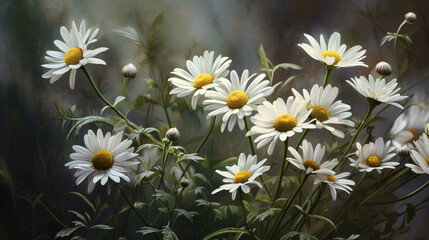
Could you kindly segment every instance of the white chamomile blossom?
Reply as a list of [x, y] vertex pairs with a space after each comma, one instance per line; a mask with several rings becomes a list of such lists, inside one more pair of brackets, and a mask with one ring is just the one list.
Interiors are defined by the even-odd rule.
[[411, 157], [416, 165], [412, 164], [405, 164], [406, 167], [411, 168], [412, 171], [418, 174], [429, 174], [429, 140], [427, 135], [426, 134], [422, 134], [418, 141], [415, 141], [414, 143], [416, 147], [416, 150], [411, 150], [411, 154], [410, 152]]
[[310, 122], [315, 121], [313, 120], [307, 121], [311, 111], [306, 109], [305, 103], [295, 101], [294, 97], [290, 96], [285, 104], [284, 99], [279, 98], [272, 103], [266, 101], [257, 107], [258, 112], [255, 116], [251, 117], [251, 120], [255, 126], [253, 126], [246, 136], [259, 135], [254, 141], [257, 145], [258, 149], [268, 144], [269, 144], [267, 152], [271, 155], [278, 140], [283, 141], [292, 136], [303, 131], [303, 129], [307, 129], [316, 128], [316, 126]]
[[320, 44], [311, 36], [307, 34], [304, 34], [310, 44], [303, 43], [297, 45], [305, 50], [307, 54], [311, 56], [313, 59], [318, 60], [324, 63], [328, 66], [338, 67], [349, 67], [360, 66], [369, 67], [360, 60], [364, 59], [366, 57], [365, 54], [366, 50], [360, 50], [363, 48], [359, 45], [355, 46], [346, 51], [346, 44], [339, 45], [341, 44], [341, 36], [338, 32], [334, 32], [329, 39], [328, 44], [326, 44], [324, 37], [320, 34]]
[[337, 158], [330, 161], [326, 161], [322, 162], [325, 152], [325, 146], [322, 147], [321, 144], [317, 144], [313, 150], [313, 145], [309, 142], [307, 140], [303, 140], [302, 144], [300, 147], [302, 151], [302, 155], [297, 152], [292, 146], [288, 148], [289, 152], [294, 156], [286, 159], [296, 167], [302, 170], [308, 174], [312, 174], [321, 175], [325, 174], [332, 175], [336, 173], [331, 169], [338, 164]]
[[134, 153], [134, 148], [130, 147], [132, 143], [131, 139], [122, 141], [123, 132], [121, 132], [112, 136], [109, 131], [104, 137], [100, 128], [98, 130], [96, 135], [91, 129], [84, 137], [85, 147], [77, 145], [72, 147], [75, 152], [70, 155], [71, 161], [64, 165], [70, 169], [77, 169], [74, 177], [77, 177], [76, 184], [79, 185], [84, 179], [88, 178], [88, 193], [92, 192], [97, 182], [100, 181], [101, 185], [108, 183], [108, 191], [110, 194], [110, 185], [108, 182], [109, 179], [119, 184], [121, 178], [129, 183], [130, 181], [128, 174], [133, 174], [131, 167], [136, 167], [140, 162], [134, 159], [138, 154]]
[[374, 80], [373, 76], [369, 75], [368, 79], [364, 76], [352, 78], [351, 81], [346, 80], [355, 90], [365, 97], [372, 99], [378, 102], [389, 104], [393, 105], [403, 110], [403, 106], [396, 102], [403, 100], [407, 98], [407, 96], [402, 96], [398, 93], [401, 88], [400, 87], [396, 88], [397, 84], [396, 79], [392, 79], [390, 82], [386, 83], [387, 80], [378, 78]]
[[237, 194], [237, 190], [239, 190], [239, 188], [246, 194], [250, 192], [249, 184], [255, 184], [262, 189], [262, 185], [258, 181], [254, 180], [270, 169], [270, 166], [262, 166], [266, 161], [268, 159], [264, 159], [257, 163], [257, 156], [255, 155], [253, 156], [249, 154], [247, 157], [244, 153], [240, 153], [238, 160], [238, 165], [226, 166], [227, 171], [216, 170], [216, 172], [224, 177], [223, 182], [226, 183], [213, 191], [212, 194], [214, 194], [223, 190], [228, 190], [232, 195], [232, 199], [234, 200]]
[[386, 168], [393, 169], [399, 164], [399, 162], [389, 161], [397, 154], [394, 153], [395, 147], [391, 146], [390, 141], [384, 142], [383, 137], [378, 137], [375, 142], [371, 142], [368, 144], [366, 144], [362, 147], [360, 143], [356, 143], [357, 150], [356, 152], [357, 160], [350, 158], [349, 159], [351, 162], [350, 166], [359, 167], [361, 172], [370, 172], [373, 170], [377, 170], [378, 173], [381, 173], [381, 170]]
[[324, 128], [331, 132], [334, 135], [341, 138], [344, 138], [344, 133], [338, 130], [331, 126], [331, 124], [337, 125], [335, 124], [346, 125], [352, 127], [355, 125], [352, 121], [345, 119], [353, 115], [348, 110], [352, 109], [349, 105], [345, 104], [340, 100], [334, 101], [338, 94], [338, 87], [332, 87], [329, 83], [325, 88], [316, 84], [311, 89], [310, 93], [304, 88], [302, 96], [299, 92], [292, 88], [294, 94], [297, 101], [301, 101], [305, 102], [308, 108], [312, 110], [310, 117], [316, 119], [316, 127], [320, 129]]
[[216, 86], [219, 79], [228, 75], [228, 70], [226, 69], [230, 66], [231, 60], [227, 57], [222, 57], [220, 54], [213, 62], [214, 52], [205, 51], [203, 56], [194, 56], [192, 60], [187, 60], [186, 64], [188, 72], [179, 68], [175, 68], [173, 72], [171, 72], [174, 76], [168, 79], [175, 87], [174, 89], [170, 91], [170, 94], [175, 94], [179, 97], [185, 97], [192, 94], [191, 105], [195, 111], [198, 101], [199, 95], [204, 96], [207, 90]]
[[392, 144], [399, 150], [406, 151], [408, 152], [415, 147], [413, 142], [418, 140], [421, 133], [423, 133], [425, 126], [429, 121], [429, 110], [419, 105], [414, 105], [409, 108], [407, 113], [402, 113], [395, 121], [390, 131], [391, 135], [394, 136], [392, 140]]
[[60, 27], [60, 31], [63, 41], [59, 40], [55, 40], [54, 43], [60, 51], [47, 51], [45, 59], [52, 63], [44, 64], [42, 66], [51, 70], [42, 75], [43, 78], [50, 79], [50, 83], [52, 84], [58, 80], [62, 75], [70, 70], [69, 84], [71, 89], [74, 89], [76, 72], [80, 67], [89, 64], [101, 64], [106, 65], [105, 61], [98, 58], [94, 58], [96, 55], [109, 49], [107, 47], [102, 47], [92, 50], [88, 50], [88, 45], [97, 41], [95, 38], [99, 31], [98, 27], [91, 35], [91, 29], [86, 30], [86, 25], [83, 19], [78, 30], [74, 21], [72, 23], [72, 27], [69, 31], [65, 26]]
[[215, 87], [214, 90], [207, 90], [205, 97], [207, 98], [202, 104], [207, 105], [204, 109], [211, 112], [207, 115], [207, 118], [222, 114], [223, 114], [222, 120], [221, 131], [223, 132], [226, 126], [228, 125], [228, 131], [232, 131], [232, 130], [237, 122], [241, 130], [243, 130], [245, 126], [244, 117], [250, 116], [252, 112], [256, 110], [257, 106], [264, 102], [266, 97], [272, 94], [274, 89], [270, 85], [269, 80], [264, 80], [265, 74], [258, 75], [255, 79], [251, 80], [256, 74], [249, 75], [249, 70], [244, 70], [240, 79], [236, 71], [232, 70], [230, 74], [230, 80], [222, 77], [219, 81], [219, 86]]
[[322, 175], [317, 175], [316, 179], [314, 180], [314, 184], [318, 184], [321, 182], [327, 183], [330, 189], [332, 199], [335, 201], [337, 197], [337, 189], [340, 190], [347, 192], [349, 195], [352, 190], [353, 189], [349, 186], [354, 186], [355, 182], [346, 178], [350, 176], [350, 172], [346, 172], [342, 173], [333, 175], [326, 175], [328, 174]]

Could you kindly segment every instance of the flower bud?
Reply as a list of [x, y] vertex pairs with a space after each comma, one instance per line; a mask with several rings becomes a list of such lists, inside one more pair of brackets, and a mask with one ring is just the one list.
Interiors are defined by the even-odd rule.
[[144, 207], [144, 203], [142, 202], [135, 202], [134, 204], [134, 208], [138, 209], [142, 209]]
[[429, 124], [428, 122], [425, 126], [425, 131], [424, 129], [425, 134], [429, 137]]
[[137, 70], [135, 66], [131, 63], [130, 63], [126, 65], [122, 68], [121, 72], [124, 78], [132, 79], [135, 78], [136, 74], [137, 74]]
[[401, 157], [405, 157], [409, 156], [410, 152], [411, 151], [409, 147], [405, 145], [406, 146], [403, 146], [397, 149], [397, 154]]
[[412, 12], [407, 12], [409, 13], [405, 14], [405, 20], [409, 23], [411, 24], [415, 22], [416, 20], [416, 14]]
[[182, 179], [180, 183], [183, 188], [184, 188], [188, 187], [190, 183], [189, 180], [185, 179]]
[[392, 71], [392, 70], [391, 66], [387, 63], [382, 61], [377, 64], [375, 68], [377, 73], [382, 76], [385, 77], [391, 75]]
[[173, 141], [173, 142], [178, 140], [180, 135], [179, 130], [178, 132], [177, 128], [171, 128], [166, 132], [165, 136], [168, 140]]

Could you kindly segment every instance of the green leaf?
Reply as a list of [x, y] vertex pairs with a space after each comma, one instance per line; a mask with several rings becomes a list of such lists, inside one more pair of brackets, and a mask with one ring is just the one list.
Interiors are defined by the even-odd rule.
[[107, 230], [111, 230], [115, 228], [112, 227], [107, 225], [99, 224], [97, 225], [95, 225], [90, 228], [91, 229], [97, 228], [100, 229]]
[[75, 227], [64, 229], [60, 231], [56, 234], [55, 238], [63, 237], [67, 237], [75, 231], [80, 228], [80, 226], [76, 226], [78, 227]]
[[416, 216], [416, 215], [415, 211], [416, 212], [415, 208], [412, 204], [408, 203], [406, 204], [407, 208], [406, 210], [407, 214], [406, 216], [407, 222], [408, 225], [415, 216]]
[[183, 209], [175, 209], [173, 210], [179, 213], [176, 215], [181, 216], [182, 216], [182, 215], [188, 219], [191, 223], [193, 223], [193, 219], [191, 214], [189, 214], [191, 213]]
[[266, 218], [267, 218], [271, 216], [275, 215], [276, 212], [280, 212], [282, 210], [279, 208], [270, 208], [268, 209], [256, 217], [260, 220], [259, 221], [263, 222]]
[[91, 207], [94, 212], [95, 213], [96, 213], [96, 209], [92, 203], [84, 196], [80, 193], [76, 192], [70, 192], [70, 194], [73, 194], [78, 196], [90, 207]]
[[217, 231], [205, 236], [202, 240], [207, 240], [219, 235], [231, 233], [244, 233], [250, 235], [247, 230], [238, 228], [229, 227], [227, 228], [221, 229]]
[[261, 63], [267, 70], [270, 69], [269, 66], [266, 54], [263, 47], [263, 46], [262, 42], [259, 49], [259, 52]]
[[144, 235], [154, 233], [161, 232], [163, 231], [155, 228], [149, 227], [142, 227], [141, 230], [135, 231], [138, 233], [142, 233]]
[[273, 71], [275, 71], [279, 68], [288, 69], [290, 68], [300, 70], [301, 68], [300, 66], [295, 64], [289, 63], [283, 63], [276, 65], [273, 69]]
[[178, 240], [178, 238], [176, 234], [167, 226], [162, 230], [163, 236], [163, 240]]
[[88, 224], [88, 222], [86, 218], [81, 214], [77, 212], [72, 210], [68, 210], [68, 212], [72, 213], [78, 217], [84, 224], [85, 225], [87, 226]]
[[79, 132], [80, 129], [87, 124], [92, 123], [96, 123], [96, 122], [100, 123], [104, 123], [113, 126], [110, 122], [109, 124], [110, 119], [105, 117], [97, 116], [89, 116], [87, 117], [79, 118], [79, 119], [76, 124], [72, 127], [66, 137], [67, 141], [68, 140], [73, 132]]
[[337, 232], [337, 229], [335, 223], [330, 220], [330, 219], [323, 216], [317, 215], [309, 215], [310, 218], [314, 218], [322, 220], [326, 222]]

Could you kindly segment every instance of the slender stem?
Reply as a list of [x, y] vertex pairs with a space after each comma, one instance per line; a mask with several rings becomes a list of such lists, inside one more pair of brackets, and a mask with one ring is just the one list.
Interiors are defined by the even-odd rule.
[[241, 188], [238, 189], [240, 200], [241, 209], [244, 221], [246, 228], [250, 235], [253, 239], [256, 239], [252, 230], [251, 229], [247, 220], [247, 215], [246, 217], [244, 206], [242, 192]]
[[330, 76], [332, 72], [335, 68], [331, 66], [326, 66], [326, 70], [324, 79], [323, 84], [322, 86], [325, 87], [328, 83]]
[[370, 116], [373, 110], [378, 104], [379, 103], [374, 101], [376, 100], [368, 99], [369, 107], [367, 112], [364, 118], [360, 124], [357, 130], [353, 136], [348, 147], [339, 160], [338, 164], [332, 169], [334, 170], [339, 166], [341, 165], [344, 160], [346, 156], [350, 151], [360, 131], [362, 130]]
[[128, 81], [128, 78], [124, 78], [123, 82], [120, 96], [124, 96], [125, 90], [126, 85]]
[[[282, 221], [291, 205], [294, 199], [297, 195], [301, 189], [307, 179], [309, 175], [310, 174], [306, 174], [304, 178], [302, 180], [299, 185], [293, 193], [291, 197], [289, 199], [285, 207], [282, 211], [280, 216], [277, 220], [274, 228], [272, 232], [271, 230], [271, 235], [277, 233], [277, 231]], [[272, 239], [271, 237], [267, 239]]]
[[[119, 188], [124, 198], [128, 204], [129, 206], [143, 222], [143, 223], [149, 227], [151, 227], [151, 226], [143, 217], [130, 201], [127, 196], [126, 194], [119, 183], [117, 185]], [[155, 239], [159, 239], [157, 235], [154, 232], [153, 235], [157, 238]]]
[[309, 130], [310, 129], [305, 129], [303, 133], [302, 133], [300, 138], [295, 147], [295, 150], [299, 150], [298, 149], [305, 137]]
[[274, 201], [278, 198], [281, 192], [280, 190], [281, 188], [282, 179], [285, 172], [287, 166], [289, 162], [286, 160], [288, 149], [288, 137], [284, 142], [284, 150], [283, 154], [282, 165], [279, 177], [278, 179], [276, 191], [274, 197]]
[[395, 36], [394, 43], [394, 54], [396, 57], [396, 47], [397, 41], [399, 34], [399, 33], [402, 28], [407, 22], [405, 19], [398, 28], [398, 29]]
[[386, 188], [400, 177], [404, 174], [410, 170], [410, 168], [408, 168], [406, 169], [397, 175], [388, 182], [378, 189], [372, 194], [365, 199], [360, 203], [359, 204], [360, 207], [362, 205], [369, 200], [377, 194]]
[[423, 190], [428, 186], [429, 186], [429, 181], [427, 182], [419, 188], [416, 190], [410, 193], [405, 196], [398, 199], [391, 201], [385, 202], [383, 203], [388, 204], [398, 202], [409, 198], [412, 197], [418, 193]]
[[52, 215], [50, 216], [55, 219], [55, 221], [61, 225], [61, 226], [65, 228], [69, 228], [69, 227], [56, 217], [54, 213], [39, 199], [39, 201], [38, 201], [43, 208], [50, 214], [48, 215]]
[[199, 153], [199, 152], [205, 143], [212, 132], [213, 131], [216, 120], [216, 117], [213, 117], [212, 120], [210, 128], [208, 132], [203, 140], [195, 152], [195, 153]]
[[[247, 137], [249, 144], [249, 145], [251, 152], [252, 155], [256, 155], [255, 154], [254, 146], [253, 145], [251, 136], [249, 136]], [[246, 119], [246, 117], [243, 118], [245, 125], [246, 133], [249, 132], [250, 128], [249, 129], [248, 123]]]
[[167, 121], [170, 129], [171, 127], [172, 129], [172, 126], [169, 116], [166, 105], [165, 104], [165, 90], [163, 90], [162, 93], [162, 98], [163, 104], [162, 106], [164, 110], [164, 112], [166, 116]]
[[[252, 155], [255, 155], [255, 152], [251, 136], [249, 136], [247, 137], [249, 144], [250, 150]], [[265, 183], [265, 182], [262, 177], [262, 175], [258, 177], [261, 181], [263, 185], [265, 190], [271, 200], [271, 195], [269, 190]], [[245, 125], [246, 133], [250, 130], [246, 117], [243, 117]]]

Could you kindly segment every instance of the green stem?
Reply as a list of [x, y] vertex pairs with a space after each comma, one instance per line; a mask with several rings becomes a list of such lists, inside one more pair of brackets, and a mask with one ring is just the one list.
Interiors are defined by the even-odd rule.
[[272, 232], [271, 230], [271, 237], [267, 239], [271, 239], [272, 235], [277, 233], [277, 231], [282, 221], [291, 205], [294, 199], [297, 195], [301, 189], [305, 182], [309, 176], [309, 174], [306, 174], [304, 178], [302, 180], [299, 185], [293, 193], [291, 197], [289, 199], [287, 203], [285, 208], [282, 211], [280, 216], [277, 220], [274, 228]]
[[405, 19], [398, 28], [398, 29], [395, 36], [394, 43], [394, 54], [396, 57], [396, 46], [399, 33], [402, 28], [407, 22]]
[[323, 84], [322, 86], [325, 87], [328, 83], [330, 76], [332, 72], [335, 68], [331, 66], [326, 66], [326, 70], [324, 79]]
[[384, 204], [388, 204], [398, 202], [409, 198], [412, 197], [418, 193], [423, 190], [428, 186], [429, 186], [429, 181], [427, 182], [419, 188], [416, 190], [410, 193], [405, 196], [398, 199], [392, 201], [384, 202]]
[[128, 81], [128, 78], [124, 78], [123, 82], [120, 96], [124, 96], [125, 90], [126, 85]]
[[295, 150], [299, 150], [298, 149], [305, 137], [309, 130], [310, 129], [305, 129], [303, 133], [302, 133], [300, 138], [295, 147]]
[[[250, 150], [252, 155], [256, 155], [255, 154], [254, 146], [253, 145], [251, 136], [249, 136], [247, 137], [249, 144]], [[243, 118], [245, 125], [246, 133], [249, 132], [250, 129], [248, 123], [246, 119], [246, 117]]]
[[[247, 137], [249, 144], [250, 150], [252, 155], [256, 155], [255, 152], [251, 136], [249, 136]], [[258, 177], [261, 181], [263, 185], [265, 190], [271, 200], [271, 195], [269, 190], [268, 192], [268, 188], [265, 183], [265, 182], [262, 177], [262, 175]], [[242, 118], [244, 119], [245, 124], [246, 134], [250, 130], [246, 117]]]
[[240, 187], [237, 191], [239, 192], [240, 201], [241, 209], [244, 221], [246, 228], [250, 235], [253, 239], [256, 239], [253, 232], [250, 227], [247, 220], [247, 215], [246, 217], [244, 206], [242, 192], [241, 188]]
[[167, 121], [170, 129], [171, 127], [172, 129], [172, 126], [169, 116], [166, 105], [165, 104], [165, 90], [163, 90], [162, 93], [162, 97], [163, 105], [162, 105], [164, 112], [166, 116]]
[[43, 208], [50, 214], [48, 215], [52, 215], [50, 216], [55, 219], [55, 221], [61, 225], [61, 226], [65, 228], [69, 228], [69, 227], [56, 217], [54, 213], [39, 199], [39, 201], [38, 201]]
[[404, 174], [410, 170], [410, 168], [408, 168], [406, 169], [397, 175], [388, 182], [378, 189], [372, 194], [365, 199], [360, 203], [359, 204], [360, 207], [362, 205], [369, 200], [377, 194], [386, 188], [390, 185], [400, 177]]
[[280, 188], [281, 190], [281, 187], [282, 179], [289, 161], [286, 160], [288, 149], [288, 137], [284, 142], [284, 149], [282, 163], [281, 171], [278, 179], [276, 191], [274, 197], [274, 201], [278, 198], [281, 193]]
[[[128, 204], [129, 206], [143, 222], [146, 226], [151, 227], [151, 226], [135, 208], [133, 204], [131, 203], [126, 194], [119, 183], [117, 183], [117, 185], [119, 188], [121, 192], [121, 193]], [[151, 233], [157, 238], [155, 239], [159, 239], [157, 235], [155, 233]]]
[[331, 170], [334, 170], [339, 166], [341, 165], [347, 155], [350, 151], [359, 133], [363, 128], [365, 125], [371, 114], [374, 109], [379, 103], [372, 99], [367, 98], [369, 105], [368, 111], [367, 112], [364, 118], [360, 124], [357, 130], [353, 136], [351, 141], [345, 152], [343, 154], [339, 160], [338, 164]]
[[213, 117], [212, 120], [210, 128], [208, 132], [203, 140], [195, 152], [195, 153], [199, 153], [199, 152], [205, 143], [212, 132], [213, 131], [216, 120], [216, 117]]

